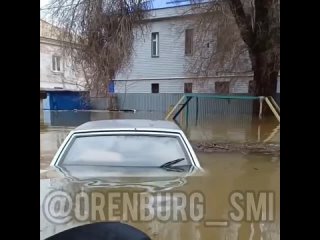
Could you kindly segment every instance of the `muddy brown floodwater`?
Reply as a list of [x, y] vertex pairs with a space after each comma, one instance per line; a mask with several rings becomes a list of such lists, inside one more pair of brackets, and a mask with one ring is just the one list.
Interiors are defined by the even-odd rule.
[[[129, 221], [128, 223], [147, 233], [153, 239], [165, 240], [170, 239], [191, 240], [204, 239], [208, 240], [217, 239], [240, 240], [244, 239], [253, 240], [280, 240], [280, 180], [279, 131], [277, 121], [266, 121], [253, 124], [251, 118], [244, 117], [237, 120], [219, 120], [196, 126], [191, 124], [186, 131], [188, 138], [198, 144], [197, 155], [206, 172], [204, 176], [186, 178], [185, 183], [168, 191], [173, 192], [181, 192], [189, 194], [196, 191], [202, 193], [204, 197], [204, 219], [198, 222], [190, 221], [164, 221], [152, 220], [147, 222], [137, 221]], [[81, 123], [69, 123], [64, 125], [60, 123], [55, 125], [41, 122], [40, 133], [41, 145], [40, 168], [43, 171], [47, 169], [54, 154], [69, 131]], [[59, 225], [52, 224], [41, 215], [41, 239], [71, 227], [87, 223], [73, 220], [67, 224]], [[251, 192], [256, 196], [267, 196], [266, 209], [262, 200], [260, 208], [262, 215], [272, 216], [272, 219], [267, 218], [268, 221], [248, 219], [248, 211], [254, 212], [254, 206], [259, 213], [259, 205], [245, 204], [252, 203]], [[232, 204], [231, 198], [236, 193], [245, 197], [237, 202], [244, 208], [243, 217], [238, 221], [230, 218], [230, 212], [241, 214], [236, 211], [237, 205]], [[59, 185], [59, 179], [53, 180], [48, 177], [41, 177], [40, 183], [41, 187], [41, 201], [53, 184]], [[85, 117], [84, 121], [103, 119], [109, 118], [106, 113], [95, 112]], [[227, 220], [227, 226], [207, 226], [205, 221]], [[68, 191], [75, 191], [84, 187], [83, 183], [68, 183]], [[203, 149], [215, 149], [227, 148], [231, 151], [202, 150]], [[109, 191], [100, 186], [99, 191]], [[79, 119], [79, 115], [75, 114], [75, 118]], [[268, 144], [267, 149], [263, 149]]]

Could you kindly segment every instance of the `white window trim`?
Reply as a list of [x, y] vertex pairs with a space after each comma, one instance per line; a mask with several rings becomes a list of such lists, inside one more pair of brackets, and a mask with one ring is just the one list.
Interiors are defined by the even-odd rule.
[[[159, 32], [152, 32], [151, 37], [151, 44], [152, 42], [151, 49], [151, 56], [154, 57], [159, 57]], [[154, 56], [153, 51], [153, 45], [154, 41], [156, 44], [156, 53]], [[153, 35], [157, 36], [156, 37], [155, 39], [152, 39]]]
[[[51, 61], [51, 71], [54, 73], [63, 73], [64, 67], [63, 69], [63, 64], [62, 57], [58, 55], [53, 55]], [[60, 59], [60, 70], [54, 70], [53, 67], [53, 59], [55, 59], [55, 62], [57, 57], [58, 58], [59, 57]], [[56, 65], [56, 61], [55, 63]]]

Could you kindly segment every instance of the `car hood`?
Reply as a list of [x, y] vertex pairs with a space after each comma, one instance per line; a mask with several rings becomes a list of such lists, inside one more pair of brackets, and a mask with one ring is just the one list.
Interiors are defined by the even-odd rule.
[[[89, 194], [90, 197], [92, 193], [98, 193], [107, 194], [113, 192], [127, 192], [132, 199], [132, 194], [138, 192], [142, 194], [148, 193], [155, 194], [161, 193], [165, 194], [168, 192], [181, 191], [187, 183], [189, 184], [190, 177], [198, 176], [204, 174], [191, 167], [182, 172], [167, 171], [159, 168], [132, 168], [114, 167], [110, 168], [100, 167], [69, 167], [59, 168], [53, 167], [46, 170], [41, 170], [40, 177], [40, 208], [45, 209], [46, 203], [51, 193], [58, 192], [64, 192], [73, 197], [80, 192], [84, 192]], [[73, 220], [64, 224], [56, 224], [49, 221], [43, 211], [41, 211], [40, 217], [41, 219], [40, 230], [41, 240], [64, 230], [87, 223]], [[161, 203], [168, 201], [166, 198], [161, 197]], [[139, 223], [134, 223], [145, 227], [144, 222]], [[159, 207], [154, 206], [155, 210]]]

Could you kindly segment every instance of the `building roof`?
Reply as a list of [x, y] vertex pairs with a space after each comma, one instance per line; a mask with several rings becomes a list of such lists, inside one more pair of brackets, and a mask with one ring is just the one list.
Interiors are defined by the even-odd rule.
[[40, 18], [40, 39], [42, 38], [46, 38], [54, 40], [56, 40], [58, 39], [60, 34], [62, 33], [62, 29], [61, 29], [53, 24], [45, 20]]
[[75, 131], [79, 131], [100, 130], [123, 129], [135, 130], [152, 129], [161, 129], [175, 131], [180, 130], [180, 128], [173, 122], [161, 120], [153, 120], [131, 119], [117, 119], [115, 120], [109, 120], [91, 121], [83, 124], [79, 126], [75, 129]]
[[183, 6], [194, 4], [195, 2], [197, 3], [201, 3], [208, 2], [208, 0], [198, 0], [194, 1], [188, 0], [150, 0], [152, 6], [150, 7], [155, 10], [156, 9], [169, 8]]
[[154, 9], [158, 9], [172, 7], [182, 6], [191, 4], [191, 1], [189, 0], [151, 0], [152, 7], [150, 8]]

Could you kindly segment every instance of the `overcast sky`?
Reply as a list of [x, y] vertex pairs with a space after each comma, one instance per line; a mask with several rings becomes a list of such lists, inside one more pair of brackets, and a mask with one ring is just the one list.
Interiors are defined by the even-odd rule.
[[[157, 9], [159, 8], [163, 8], [177, 6], [187, 5], [190, 4], [190, 0], [151, 0], [152, 2], [152, 7]], [[45, 8], [46, 6], [50, 1], [51, 0], [40, 0], [40, 8]], [[43, 14], [44, 11], [40, 11], [41, 13], [41, 18], [45, 19], [45, 17]], [[207, 0], [200, 0], [203, 2], [209, 1]], [[46, 20], [50, 21], [47, 19], [46, 19]]]
[[40, 0], [40, 6], [41, 8], [45, 6], [49, 1], [50, 0]]
[[[190, 4], [190, 0], [152, 0], [153, 4], [153, 7], [158, 8], [171, 7], [177, 5], [175, 6]], [[49, 3], [50, 0], [40, 0], [40, 7], [45, 7], [45, 5]]]
[[[40, 0], [40, 8], [45, 8], [48, 3], [50, 0]], [[43, 11], [40, 11], [40, 18], [44, 19], [49, 20], [47, 19], [46, 18], [43, 13]]]

